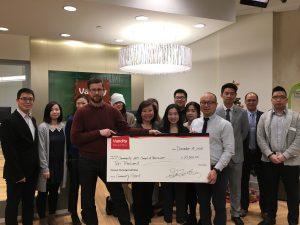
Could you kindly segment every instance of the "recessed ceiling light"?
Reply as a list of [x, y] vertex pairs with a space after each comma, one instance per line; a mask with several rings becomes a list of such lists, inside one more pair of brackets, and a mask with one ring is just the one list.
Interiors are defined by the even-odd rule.
[[0, 27], [0, 31], [8, 31], [9, 29], [5, 27]]
[[75, 12], [77, 9], [78, 8], [68, 5], [63, 7], [65, 11], [71, 12]]
[[99, 25], [96, 26], [97, 29], [101, 29], [103, 27]]
[[61, 33], [60, 36], [63, 37], [70, 37], [72, 35], [65, 33]]
[[149, 17], [144, 16], [140, 15], [142, 16], [136, 16], [135, 19], [139, 21], [145, 21], [149, 20]]
[[199, 23], [200, 24], [195, 24], [194, 27], [197, 28], [204, 28], [205, 26], [205, 24]]
[[115, 39], [115, 42], [120, 43], [124, 42], [124, 40], [120, 39]]

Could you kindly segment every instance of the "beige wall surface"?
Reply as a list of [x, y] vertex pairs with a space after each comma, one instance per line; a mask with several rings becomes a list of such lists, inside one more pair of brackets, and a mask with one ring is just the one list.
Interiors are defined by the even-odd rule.
[[188, 46], [193, 50], [193, 67], [191, 71], [183, 74], [145, 77], [144, 82], [145, 98], [154, 97], [158, 99], [160, 103], [160, 114], [162, 114], [167, 105], [173, 102], [173, 93], [176, 88], [183, 88], [189, 93], [188, 101], [195, 101], [199, 102], [199, 97], [203, 92], [208, 91], [215, 93], [219, 96], [221, 85], [227, 82], [231, 82], [234, 80], [240, 83], [238, 94], [242, 99], [248, 91], [253, 91], [257, 92], [260, 98], [260, 104], [259, 106], [261, 110], [266, 110], [270, 108], [270, 99], [273, 80], [272, 75], [273, 17], [273, 13], [265, 13], [238, 17], [236, 23], [206, 38], [200, 40]]
[[299, 27], [300, 19], [300, 10], [293, 11], [278, 13], [274, 13], [274, 60], [273, 64], [274, 72], [274, 77], [273, 86], [281, 85], [288, 91], [292, 88], [293, 84], [300, 83], [300, 31]]
[[[75, 41], [70, 41], [31, 39], [31, 86], [37, 93], [35, 105], [33, 112], [37, 119], [41, 122], [44, 107], [48, 100], [48, 70], [71, 71], [87, 72], [108, 73], [120, 73], [118, 66], [118, 52], [120, 47], [107, 45], [91, 44]], [[137, 76], [132, 76], [132, 102], [133, 106], [137, 105], [140, 97], [143, 97], [143, 86], [142, 88], [143, 81], [141, 77]], [[134, 96], [139, 96], [136, 101]]]
[[20, 60], [29, 61], [30, 59], [30, 43], [29, 36], [14, 35], [8, 34], [0, 34], [0, 59], [13, 60]]

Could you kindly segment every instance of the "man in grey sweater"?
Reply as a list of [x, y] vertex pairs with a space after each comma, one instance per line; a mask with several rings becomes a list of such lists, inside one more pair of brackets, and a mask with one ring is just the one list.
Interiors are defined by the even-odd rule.
[[294, 225], [298, 224], [299, 212], [299, 176], [300, 154], [300, 114], [286, 108], [286, 105], [288, 101], [287, 94], [283, 87], [278, 86], [273, 89], [271, 103], [272, 101], [273, 108], [263, 114], [260, 118], [257, 128], [257, 141], [262, 153], [263, 168], [267, 192], [266, 191], [267, 207], [267, 217], [258, 224], [261, 225], [272, 225], [276, 223], [277, 201], [277, 197], [279, 182], [280, 178], [283, 182], [287, 196], [288, 216], [287, 220], [290, 225]]

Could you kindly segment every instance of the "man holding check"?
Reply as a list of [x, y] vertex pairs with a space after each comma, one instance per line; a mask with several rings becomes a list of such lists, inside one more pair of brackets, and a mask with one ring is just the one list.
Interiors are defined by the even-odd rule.
[[234, 136], [233, 129], [230, 122], [222, 118], [215, 113], [217, 105], [217, 98], [213, 93], [207, 92], [200, 99], [201, 110], [204, 116], [194, 120], [191, 125], [191, 132], [204, 134], [209, 133], [211, 168], [207, 178], [208, 183], [200, 183], [196, 185], [197, 194], [200, 207], [200, 214], [201, 216], [199, 225], [211, 225], [211, 210], [210, 203], [212, 198], [215, 211], [214, 225], [226, 225], [226, 189], [228, 182], [228, 172], [226, 167], [234, 154]]
[[79, 178], [81, 186], [81, 196], [82, 216], [86, 225], [98, 225], [98, 221], [95, 203], [95, 193], [97, 178], [99, 177], [106, 185], [115, 204], [115, 208], [118, 219], [121, 225], [131, 225], [129, 210], [125, 198], [121, 183], [107, 183], [106, 178], [106, 169], [107, 137], [109, 137], [117, 132], [143, 134], [155, 134], [159, 132], [155, 130], [148, 130], [141, 128], [130, 128], [119, 111], [103, 101], [104, 89], [101, 79], [93, 78], [88, 81], [88, 86], [90, 98], [90, 103], [76, 111], [71, 130], [71, 139], [72, 143], [79, 147]]

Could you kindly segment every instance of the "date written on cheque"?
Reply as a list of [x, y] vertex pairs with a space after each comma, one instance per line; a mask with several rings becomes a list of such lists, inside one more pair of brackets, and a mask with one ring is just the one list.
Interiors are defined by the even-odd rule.
[[193, 146], [195, 147], [183, 146], [175, 146], [177, 147], [172, 147], [172, 150], [175, 151], [199, 151], [203, 150], [203, 147], [202, 146], [198, 147]]

